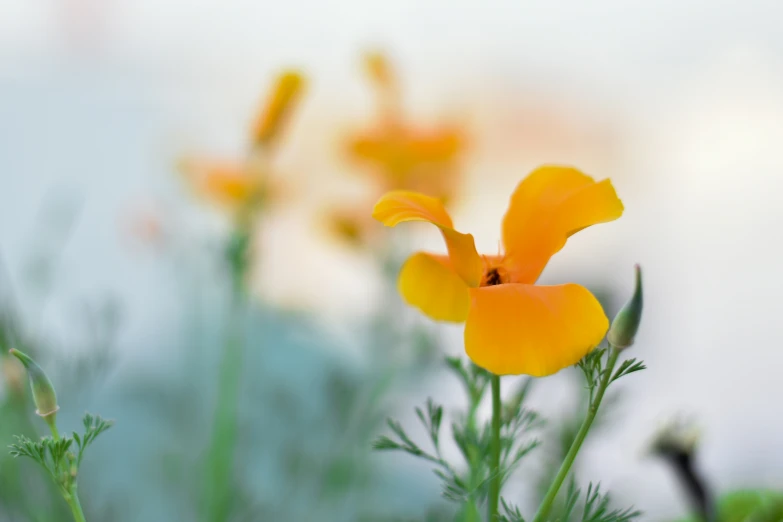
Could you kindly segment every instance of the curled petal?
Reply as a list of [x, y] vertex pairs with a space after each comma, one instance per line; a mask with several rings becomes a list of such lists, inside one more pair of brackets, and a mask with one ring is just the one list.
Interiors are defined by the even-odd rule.
[[598, 182], [574, 168], [550, 165], [536, 169], [520, 183], [513, 194], [503, 222], [503, 240], [506, 252], [505, 263], [511, 275], [512, 283], [533, 283], [539, 276], [551, 257], [561, 249], [571, 235], [591, 225], [611, 221], [620, 217], [624, 208], [609, 179]]
[[497, 375], [524, 374], [539, 377], [553, 374], [566, 367], [575, 364], [603, 339], [609, 323], [599, 302], [586, 288], [575, 284], [552, 286], [538, 286], [523, 284], [503, 284], [470, 289], [471, 303], [464, 334], [466, 352], [475, 364]]
[[398, 288], [405, 301], [410, 305], [415, 307], [431, 318], [436, 320], [456, 322], [463, 322], [467, 318], [470, 301], [468, 287], [452, 268], [448, 257], [421, 252], [410, 257], [403, 266], [399, 277]]
[[451, 218], [441, 203], [436, 199], [419, 193], [406, 191], [391, 191], [380, 198], [373, 209], [373, 217], [385, 225], [391, 227], [406, 221], [424, 221], [436, 225], [441, 231], [447, 246], [450, 262], [454, 270], [468, 286], [474, 287], [478, 285], [482, 274], [482, 262], [476, 250], [473, 236], [469, 234], [464, 234], [454, 230]]

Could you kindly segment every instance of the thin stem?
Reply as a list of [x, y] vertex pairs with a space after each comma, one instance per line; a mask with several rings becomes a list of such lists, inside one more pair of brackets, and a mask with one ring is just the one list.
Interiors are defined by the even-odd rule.
[[620, 351], [610, 345], [610, 355], [594, 398], [590, 405], [586, 416], [555, 478], [549, 488], [532, 522], [543, 522], [548, 514], [557, 495], [572, 466], [575, 459], [591, 427], [610, 381], [614, 367], [617, 361]]
[[50, 428], [53, 438], [56, 441], [60, 439], [60, 437], [59, 432], [57, 428], [56, 421], [53, 419], [46, 418], [45, 420]]
[[241, 388], [241, 376], [243, 365], [243, 321], [246, 295], [244, 289], [246, 270], [245, 258], [248, 240], [252, 230], [249, 228], [240, 232], [240, 250], [232, 260], [232, 303], [218, 381], [217, 401], [211, 441], [206, 464], [204, 500], [206, 504], [203, 512], [206, 522], [222, 522], [228, 518], [230, 508], [233, 478], [234, 457], [237, 437], [238, 406]]
[[488, 522], [492, 522], [497, 519], [500, 494], [501, 481], [500, 470], [500, 456], [501, 450], [500, 446], [501, 414], [500, 377], [493, 374], [491, 378], [492, 398], [492, 432], [491, 451], [490, 474], [488, 505]]
[[[71, 509], [75, 522], [86, 522], [86, 520], [81, 506], [77, 491], [77, 486], [74, 475], [70, 486], [64, 487], [61, 488], [64, 500], [66, 501]], [[51, 431], [54, 440], [58, 441], [60, 437], [56, 422], [56, 418], [53, 414], [44, 418]]]
[[75, 522], [86, 522], [86, 521], [80, 502], [77, 492], [77, 488], [76, 484], [73, 484], [68, 492], [64, 497], [66, 501], [71, 509]]

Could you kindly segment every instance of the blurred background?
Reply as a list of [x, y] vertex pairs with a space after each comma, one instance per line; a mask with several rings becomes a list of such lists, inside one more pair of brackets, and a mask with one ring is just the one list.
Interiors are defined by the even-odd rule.
[[[650, 439], [665, 421], [684, 412], [701, 427], [699, 464], [717, 491], [783, 487], [783, 463], [779, 336], [780, 248], [775, 241], [783, 218], [779, 195], [783, 185], [783, 58], [782, 5], [769, 1], [550, 2], [538, 1], [259, 2], [200, 0], [0, 0], [0, 301], [7, 330], [41, 359], [61, 393], [62, 423], [69, 432], [85, 409], [118, 421], [87, 458], [81, 479], [85, 508], [97, 520], [197, 520], [200, 463], [209, 443], [230, 285], [222, 253], [235, 225], [228, 212], [192, 190], [192, 179], [180, 172], [183, 158], [242, 158], [250, 127], [282, 70], [296, 69], [307, 82], [277, 144], [271, 169], [281, 188], [254, 228], [240, 398], [232, 520], [379, 520], [386, 516], [412, 517], [444, 509], [437, 480], [423, 464], [369, 452], [387, 414], [412, 422], [412, 407], [431, 395], [450, 409], [465, 403], [457, 382], [443, 372], [439, 357], [462, 353], [460, 327], [432, 324], [403, 307], [394, 290], [393, 273], [414, 246], [441, 250], [440, 238], [428, 228], [410, 227], [406, 237], [366, 222], [380, 188], [355, 138], [383, 121], [383, 85], [367, 71], [367, 52], [382, 52], [394, 72], [398, 110], [409, 127], [456, 140], [444, 167], [456, 228], [474, 233], [479, 251], [497, 252], [500, 222], [510, 193], [522, 177], [541, 163], [573, 164], [596, 178], [611, 177], [627, 209], [622, 219], [575, 235], [544, 271], [542, 282], [579, 281], [602, 295], [611, 316], [630, 291], [635, 261], [645, 268], [646, 311], [633, 356], [644, 359], [649, 369], [624, 381], [617, 409], [582, 452], [579, 473], [611, 489], [615, 497], [644, 511], [644, 520], [665, 520], [685, 514], [688, 507], [668, 468], [647, 453]], [[530, 400], [554, 419], [567, 414], [578, 395], [578, 380], [568, 371], [540, 382]], [[20, 490], [0, 482], [1, 520], [36, 520], [14, 501], [41, 477], [31, 463], [2, 459], [0, 476], [26, 476]], [[10, 434], [30, 431], [0, 416], [1, 447], [11, 442]], [[6, 372], [0, 398], [10, 404], [14, 377]], [[524, 505], [532, 497], [509, 486], [503, 493]], [[519, 472], [522, 480], [541, 471], [533, 464]]]

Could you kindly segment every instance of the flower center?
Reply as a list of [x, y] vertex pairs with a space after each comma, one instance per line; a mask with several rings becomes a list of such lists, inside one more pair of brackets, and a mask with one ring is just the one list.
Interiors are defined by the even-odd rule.
[[505, 278], [499, 267], [492, 267], [487, 270], [484, 275], [481, 282], [480, 286], [492, 286], [502, 284], [505, 282]]

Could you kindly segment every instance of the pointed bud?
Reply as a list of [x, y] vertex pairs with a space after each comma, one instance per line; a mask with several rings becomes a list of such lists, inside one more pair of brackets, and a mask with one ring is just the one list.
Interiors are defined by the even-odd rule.
[[393, 87], [395, 82], [393, 70], [387, 58], [383, 53], [377, 51], [368, 53], [364, 56], [364, 64], [369, 77], [379, 86], [384, 89]]
[[253, 127], [252, 138], [254, 145], [269, 145], [281, 132], [283, 127], [304, 87], [304, 77], [297, 72], [289, 71], [280, 75], [266, 103]]
[[36, 413], [49, 423], [53, 423], [57, 412], [59, 408], [54, 387], [48, 377], [42, 369], [34, 360], [24, 353], [12, 348], [9, 353], [18, 358], [27, 370], [31, 386], [34, 402], [37, 408]]
[[615, 317], [611, 325], [607, 338], [610, 344], [617, 349], [622, 349], [632, 346], [641, 321], [643, 305], [643, 292], [640, 265], [635, 266], [635, 286], [633, 295], [629, 301], [624, 305]]

